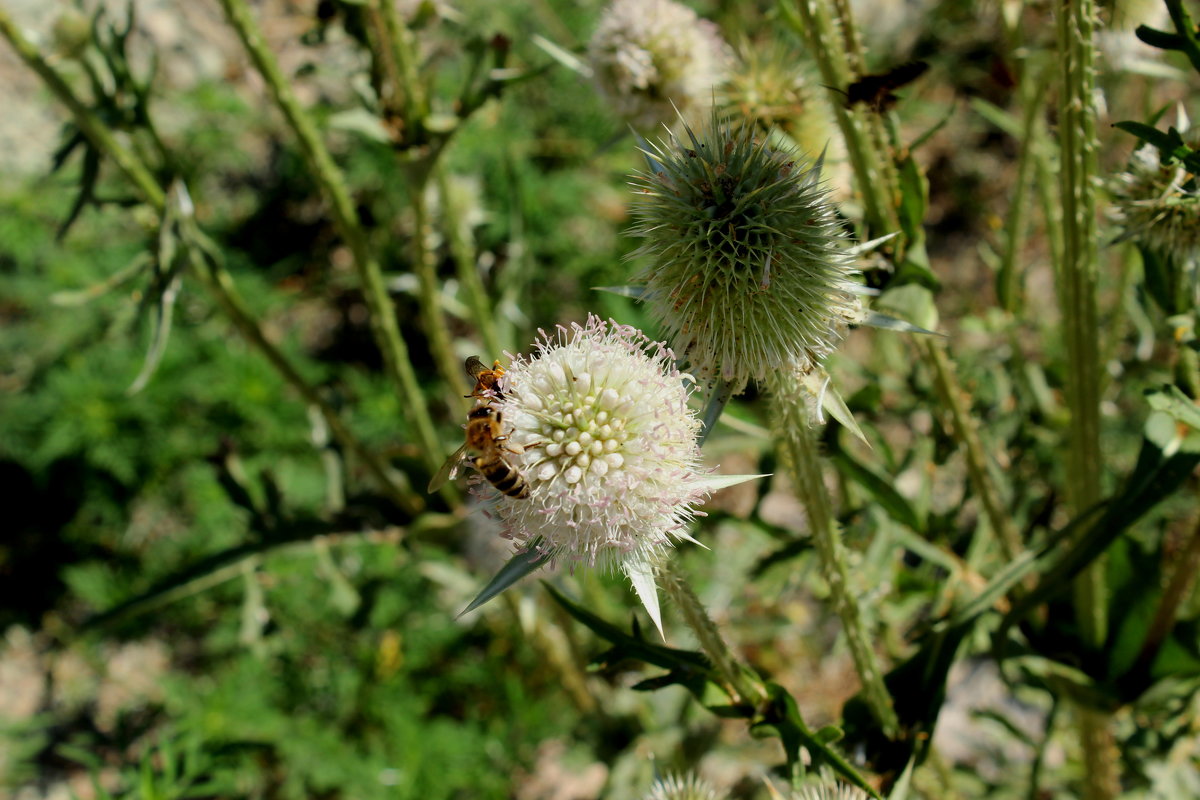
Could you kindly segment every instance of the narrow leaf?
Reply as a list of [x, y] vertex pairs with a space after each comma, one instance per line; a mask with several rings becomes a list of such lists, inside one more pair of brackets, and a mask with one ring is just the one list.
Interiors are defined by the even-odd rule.
[[456, 618], [467, 614], [502, 593], [522, 579], [543, 567], [549, 558], [547, 554], [538, 552], [535, 548], [540, 540], [536, 540], [528, 550], [515, 554], [509, 561], [491, 580]]

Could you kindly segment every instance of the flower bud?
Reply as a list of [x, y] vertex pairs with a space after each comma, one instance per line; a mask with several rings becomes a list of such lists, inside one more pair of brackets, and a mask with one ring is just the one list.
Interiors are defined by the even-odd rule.
[[685, 141], [675, 134], [645, 152], [652, 168], [633, 175], [635, 234], [645, 240], [635, 254], [651, 262], [634, 280], [645, 285], [644, 299], [653, 317], [663, 325], [691, 373], [704, 380], [721, 379], [740, 391], [748, 381], [781, 369], [808, 371], [819, 367], [843, 336], [847, 324], [863, 316], [846, 232], [837, 219], [820, 176], [821, 165], [758, 141], [748, 126], [719, 124], [715, 119], [699, 138], [688, 128]]

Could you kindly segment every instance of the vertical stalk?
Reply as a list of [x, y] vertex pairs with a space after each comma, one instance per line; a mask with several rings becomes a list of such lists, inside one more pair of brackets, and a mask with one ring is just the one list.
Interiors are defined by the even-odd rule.
[[490, 302], [476, 265], [476, 258], [471, 239], [471, 232], [466, 225], [464, 217], [465, 209], [460, 207], [450, 191], [448, 177], [444, 169], [438, 168], [435, 172], [450, 250], [455, 263], [459, 281], [463, 289], [467, 305], [478, 328], [488, 358], [498, 357], [503, 350]]
[[[412, 244], [414, 267], [418, 280], [421, 322], [429, 340], [430, 350], [438, 371], [447, 387], [462, 386], [464, 381], [462, 363], [456, 359], [453, 353], [450, 333], [444, 317], [436, 272], [436, 257], [430, 246], [433, 234], [425, 188], [429, 182], [425, 179], [411, 186], [412, 195], [411, 200], [415, 220]], [[457, 401], [452, 403], [456, 410], [455, 416], [464, 416], [467, 411], [466, 402], [458, 392]]]
[[316, 179], [331, 205], [337, 229], [348, 244], [369, 310], [372, 333], [382, 353], [386, 371], [404, 399], [427, 466], [433, 472], [439, 468], [443, 453], [405, 343], [399, 330], [394, 306], [384, 284], [381, 266], [371, 250], [343, 177], [321, 139], [315, 124], [300, 104], [267, 46], [244, 0], [220, 0], [226, 16], [264, 80], [273, 99], [296, 136]]
[[833, 605], [842, 623], [856, 668], [863, 685], [863, 696], [874, 718], [887, 736], [893, 737], [899, 733], [899, 724], [876, 655], [862, 621], [861, 611], [849, 585], [849, 572], [845, 550], [834, 516], [831, 499], [823, 480], [816, 433], [811, 424], [805, 398], [807, 393], [796, 375], [781, 371], [768, 378], [777, 429], [785, 457], [794, 479], [796, 493], [807, 509], [810, 532], [821, 562], [822, 574], [829, 586]]
[[[1067, 397], [1071, 412], [1068, 440], [1067, 495], [1074, 513], [1080, 514], [1100, 501], [1102, 456], [1099, 445], [1101, 378], [1097, 297], [1098, 267], [1095, 182], [1097, 139], [1096, 133], [1094, 51], [1095, 8], [1092, 0], [1060, 0], [1056, 15], [1057, 51], [1061, 68], [1059, 119], [1063, 252], [1058, 272], [1059, 292], [1067, 354]], [[1080, 707], [1079, 720], [1085, 763], [1084, 795], [1087, 800], [1102, 800], [1115, 797], [1120, 788], [1109, 714]], [[1107, 603], [1103, 559], [1097, 559], [1074, 583], [1074, 608], [1085, 646], [1099, 651], [1107, 636]]]
[[752, 683], [749, 676], [753, 674], [737, 660], [722, 638], [714, 622], [672, 559], [668, 557], [658, 570], [664, 590], [678, 608], [685, 622], [695, 635], [703, 651], [709, 658], [725, 686], [725, 690], [735, 704], [755, 705], [767, 699], [767, 694], [760, 684]]
[[971, 416], [962, 391], [954, 378], [954, 370], [943, 345], [932, 337], [922, 337], [918, 342], [927, 363], [933, 367], [935, 388], [943, 406], [949, 410], [956, 439], [963, 443], [969, 478], [976, 490], [988, 520], [1006, 558], [1012, 560], [1024, 550], [1020, 534], [1008, 513], [994, 481], [989, 477], [986, 456], [976, 421]]

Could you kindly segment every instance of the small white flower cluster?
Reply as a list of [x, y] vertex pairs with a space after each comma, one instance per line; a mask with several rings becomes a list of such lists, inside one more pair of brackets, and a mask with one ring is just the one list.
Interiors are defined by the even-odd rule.
[[694, 773], [690, 773], [683, 775], [669, 775], [656, 781], [645, 800], [719, 800], [720, 796], [715, 788]]
[[588, 54], [598, 89], [616, 112], [636, 127], [645, 130], [677, 118], [677, 113], [688, 118], [711, 104], [714, 87], [721, 85], [733, 56], [713, 22], [699, 18], [692, 10], [672, 0], [615, 0], [605, 11], [589, 43]]
[[690, 539], [684, 527], [695, 514], [694, 506], [708, 495], [696, 440], [700, 424], [687, 402], [691, 389], [674, 365], [674, 355], [661, 344], [652, 342], [637, 329], [590, 317], [585, 326], [559, 327], [554, 337], [543, 333], [533, 357], [515, 357], [506, 372], [503, 397], [494, 403], [509, 427], [506, 434], [525, 451], [511, 459], [531, 486], [528, 499], [500, 498], [495, 509], [508, 535], [522, 549], [533, 547], [552, 556], [593, 566], [629, 568], [630, 564], [652, 566], [674, 539]]

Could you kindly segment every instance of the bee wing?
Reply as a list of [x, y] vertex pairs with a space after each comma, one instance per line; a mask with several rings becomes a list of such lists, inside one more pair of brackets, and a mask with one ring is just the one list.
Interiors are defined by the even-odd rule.
[[477, 354], [465, 359], [464, 366], [466, 374], [472, 378], [478, 380], [479, 375], [488, 370]]
[[430, 481], [427, 488], [427, 493], [435, 493], [456, 476], [459, 467], [462, 463], [469, 446], [465, 443], [450, 455]]

